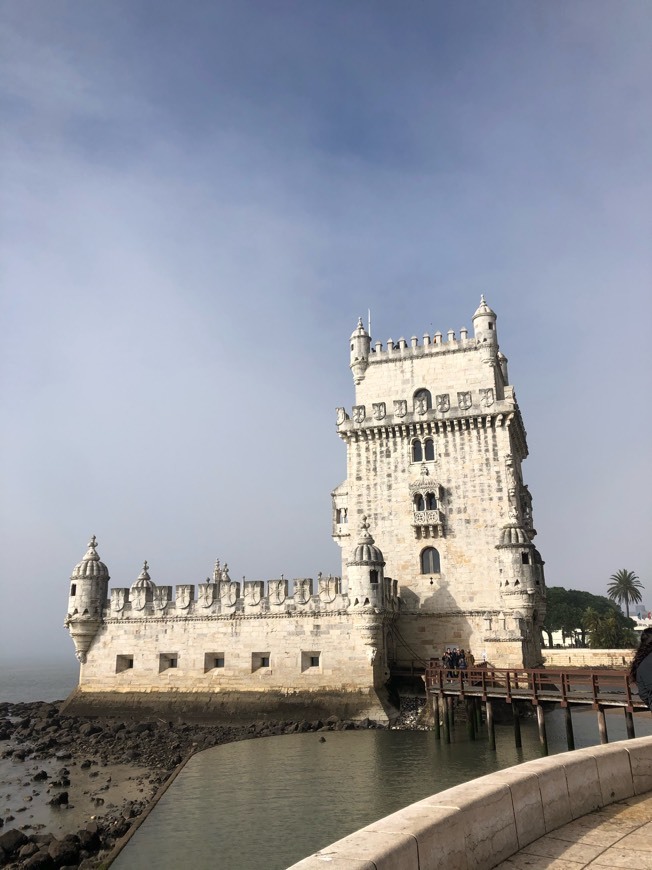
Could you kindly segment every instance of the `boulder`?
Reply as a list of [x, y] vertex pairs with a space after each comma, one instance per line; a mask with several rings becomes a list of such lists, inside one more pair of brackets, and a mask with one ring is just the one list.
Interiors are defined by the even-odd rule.
[[10, 856], [16, 852], [24, 845], [28, 842], [28, 837], [21, 831], [15, 828], [8, 830], [0, 835], [0, 848]]

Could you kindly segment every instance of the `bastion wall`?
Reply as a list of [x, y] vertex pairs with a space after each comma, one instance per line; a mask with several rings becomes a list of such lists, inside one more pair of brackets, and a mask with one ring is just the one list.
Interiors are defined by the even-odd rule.
[[541, 837], [602, 807], [652, 790], [652, 736], [601, 746], [597, 746], [527, 762], [471, 781], [426, 798], [372, 824], [295, 864], [288, 870], [323, 870], [325, 865], [334, 870], [373, 870], [381, 868], [400, 868], [404, 870], [489, 870]]

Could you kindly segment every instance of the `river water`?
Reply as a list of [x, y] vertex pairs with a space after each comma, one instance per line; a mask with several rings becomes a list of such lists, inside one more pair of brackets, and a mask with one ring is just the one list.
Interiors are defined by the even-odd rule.
[[[540, 756], [536, 724], [530, 720], [522, 723], [523, 748], [516, 750], [511, 726], [497, 726], [497, 752], [489, 751], [485, 737], [469, 742], [464, 725], [455, 728], [455, 742], [448, 745], [435, 740], [431, 732], [397, 731], [358, 731], [299, 734], [250, 740], [218, 747], [194, 756], [112, 866], [113, 870], [177, 870], [181, 867], [203, 870], [280, 870], [357, 829], [422, 798], [478, 776]], [[599, 742], [595, 713], [573, 711], [576, 748]], [[565, 751], [565, 734], [562, 710], [546, 713], [550, 752]], [[623, 711], [607, 713], [610, 741], [626, 738]], [[652, 718], [648, 713], [635, 715], [637, 737], [652, 734]]]

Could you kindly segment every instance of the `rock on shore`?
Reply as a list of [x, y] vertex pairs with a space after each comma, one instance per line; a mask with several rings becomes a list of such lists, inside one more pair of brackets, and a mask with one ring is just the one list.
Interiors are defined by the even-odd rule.
[[51, 870], [67, 867], [96, 868], [148, 807], [155, 794], [190, 753], [233, 741], [282, 734], [385, 727], [369, 719], [357, 722], [332, 718], [314, 721], [256, 721], [244, 726], [181, 724], [161, 720], [143, 721], [67, 716], [60, 713], [61, 703], [0, 703], [0, 784], [7, 808], [0, 817], [0, 867]]

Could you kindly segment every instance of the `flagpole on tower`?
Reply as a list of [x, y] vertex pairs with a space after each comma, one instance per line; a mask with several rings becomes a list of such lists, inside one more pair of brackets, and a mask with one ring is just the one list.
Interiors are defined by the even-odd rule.
[[371, 312], [369, 307], [368, 312], [368, 333], [371, 338]]

